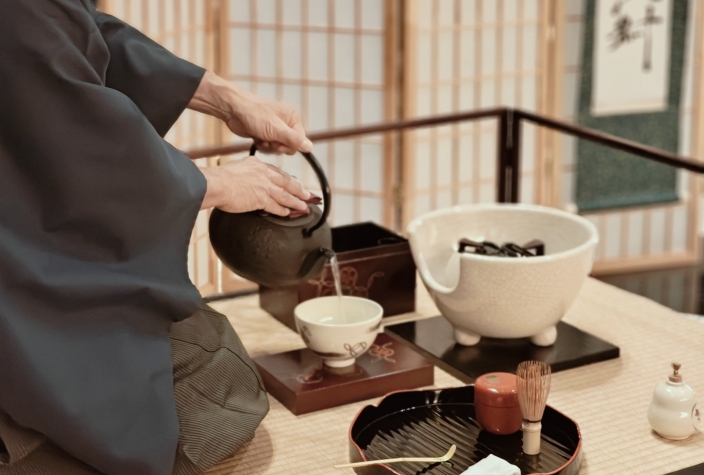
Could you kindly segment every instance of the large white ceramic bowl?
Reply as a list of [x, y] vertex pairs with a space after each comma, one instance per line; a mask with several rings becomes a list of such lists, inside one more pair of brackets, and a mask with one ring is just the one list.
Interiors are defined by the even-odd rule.
[[294, 310], [294, 314], [298, 331], [307, 346], [315, 353], [322, 358], [325, 365], [337, 368], [347, 367], [354, 364], [356, 358], [366, 352], [374, 341], [380, 328], [384, 309], [377, 303], [368, 299], [350, 296], [343, 296], [344, 317], [340, 316], [340, 309], [337, 296], [327, 296], [308, 300], [297, 305]]
[[[531, 337], [532, 342], [541, 346], [551, 346], [556, 338], [555, 326], [573, 303], [592, 267], [594, 249], [598, 242], [598, 234], [594, 225], [580, 216], [542, 206], [515, 204], [484, 204], [460, 206], [438, 210], [421, 216], [410, 223], [407, 230], [414, 259], [422, 279], [442, 314], [453, 325], [456, 342], [466, 345], [476, 344], [481, 337], [508, 338]], [[508, 242], [524, 245], [535, 238], [545, 242], [545, 256], [517, 258], [497, 257], [458, 252], [458, 241], [463, 238], [479, 241], [490, 241], [499, 245]]]

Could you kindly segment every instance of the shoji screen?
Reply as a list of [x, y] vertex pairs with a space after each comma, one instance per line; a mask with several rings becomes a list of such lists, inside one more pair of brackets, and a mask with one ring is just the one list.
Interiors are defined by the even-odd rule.
[[[396, 33], [393, 14], [398, 2], [371, 0], [103, 0], [100, 8], [130, 23], [178, 55], [214, 70], [221, 75], [262, 96], [285, 101], [295, 106], [308, 132], [379, 122], [394, 117], [392, 97], [386, 92], [394, 88], [388, 73], [394, 59], [388, 40]], [[334, 193], [331, 223], [337, 225], [368, 220], [392, 224], [391, 201], [392, 191], [384, 185], [392, 172], [391, 139], [380, 135], [360, 139], [315, 143], [314, 152], [325, 169]], [[202, 212], [196, 224], [189, 254], [189, 270], [192, 278], [203, 294], [249, 286], [222, 268], [209, 247], [207, 232], [207, 213]], [[187, 111], [166, 138], [178, 147], [184, 149], [238, 140], [227, 129], [204, 116]], [[262, 156], [302, 179], [306, 185], [316, 188], [315, 176], [300, 156]], [[199, 161], [200, 166], [216, 166], [217, 160]], [[224, 160], [239, 157], [220, 157]]]
[[[619, 209], [611, 211], [585, 214], [599, 229], [601, 240], [597, 253], [596, 272], [607, 272], [615, 270], [646, 268], [663, 264], [667, 265], [693, 263], [697, 258], [697, 197], [696, 178], [685, 172], [679, 174], [679, 189], [680, 201], [670, 204], [631, 209]], [[679, 153], [686, 156], [702, 157], [701, 119], [702, 107], [696, 105], [701, 99], [701, 87], [702, 21], [704, 5], [697, 1], [690, 1], [685, 58]], [[579, 84], [582, 47], [584, 0], [568, 0], [564, 10], [564, 94], [562, 100], [562, 118], [571, 121], [576, 121], [577, 96]], [[561, 161], [557, 161], [562, 177], [561, 202], [555, 204], [574, 211], [574, 195], [576, 148], [576, 140], [564, 137], [561, 144]]]
[[[407, 31], [405, 117], [422, 116], [503, 106], [519, 107], [530, 111], [541, 111], [541, 3], [537, 0], [411, 0], [406, 3], [406, 25]], [[494, 120], [417, 130], [412, 134], [404, 164], [407, 195], [405, 206], [404, 221], [432, 209], [451, 205], [495, 201], [496, 148], [497, 126]], [[523, 128], [521, 202], [535, 202], [537, 134], [535, 127], [528, 125]]]
[[[97, 5], [103, 10], [125, 21], [179, 56], [203, 67], [214, 68], [215, 62], [212, 40], [215, 30], [213, 20], [217, 3], [213, 0], [104, 0]], [[217, 291], [218, 273], [209, 243], [207, 232], [208, 212], [202, 211], [198, 217], [191, 240], [188, 257], [188, 269], [192, 280], [203, 294], [209, 294]], [[207, 116], [186, 110], [165, 138], [179, 149], [185, 150], [189, 148], [217, 144], [217, 129], [215, 120]], [[206, 160], [199, 160], [198, 166], [207, 166]]]
[[[223, 75], [259, 95], [288, 102], [296, 107], [307, 131], [317, 131], [380, 122], [388, 118], [385, 69], [387, 59], [385, 22], [390, 2], [370, 0], [225, 0], [227, 20], [222, 35], [224, 52]], [[315, 143], [314, 153], [324, 166], [334, 194], [331, 222], [338, 225], [367, 220], [387, 221], [384, 184], [387, 172], [384, 137], [376, 136], [353, 140], [340, 140], [328, 143]], [[301, 156], [267, 158], [302, 179], [309, 186], [316, 187], [315, 177]]]
[[[391, 57], [387, 47], [394, 30], [386, 27], [394, 8], [394, 2], [373, 0], [222, 0], [221, 20], [222, 75], [258, 95], [287, 102], [296, 108], [308, 132], [340, 128], [379, 122], [392, 118], [391, 96], [385, 92], [391, 87], [387, 69]], [[387, 225], [391, 223], [391, 192], [385, 187], [391, 172], [390, 139], [380, 135], [357, 139], [315, 143], [313, 152], [324, 167], [333, 192], [330, 225], [339, 225], [370, 220]], [[314, 174], [302, 157], [298, 155], [262, 157], [298, 177], [313, 190], [318, 186]], [[246, 284], [225, 269], [222, 275], [222, 290], [238, 289]], [[236, 139], [230, 133], [223, 132], [226, 142]]]

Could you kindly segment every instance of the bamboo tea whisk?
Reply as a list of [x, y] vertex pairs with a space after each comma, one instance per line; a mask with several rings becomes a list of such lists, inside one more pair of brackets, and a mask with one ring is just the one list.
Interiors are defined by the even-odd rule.
[[545, 363], [531, 360], [520, 363], [517, 370], [517, 393], [523, 420], [522, 424], [523, 440], [523, 453], [530, 455], [536, 455], [540, 453], [541, 428], [541, 422], [549, 393], [551, 381], [551, 367]]

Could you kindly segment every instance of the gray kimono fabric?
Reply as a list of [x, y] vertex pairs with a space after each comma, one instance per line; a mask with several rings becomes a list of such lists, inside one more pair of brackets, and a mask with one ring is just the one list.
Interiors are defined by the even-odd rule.
[[[199, 474], [231, 456], [252, 438], [256, 428], [268, 410], [268, 401], [258, 372], [226, 318], [204, 305], [194, 316], [172, 325], [170, 336], [172, 350], [174, 386], [177, 413], [180, 426], [179, 443], [172, 475], [192, 475]], [[6, 447], [5, 451], [0, 450], [0, 475], [103, 475], [96, 470], [63, 451], [41, 434], [19, 426], [0, 410], [0, 436]]]
[[195, 313], [200, 297], [187, 276], [186, 258], [190, 234], [207, 186], [203, 176], [189, 159], [161, 138], [188, 104], [205, 71], [177, 58], [119, 20], [97, 13], [89, 0], [0, 0], [0, 321], [0, 409], [18, 425], [46, 435], [57, 447], [104, 474], [171, 475], [180, 433], [175, 402], [169, 333], [171, 324]]

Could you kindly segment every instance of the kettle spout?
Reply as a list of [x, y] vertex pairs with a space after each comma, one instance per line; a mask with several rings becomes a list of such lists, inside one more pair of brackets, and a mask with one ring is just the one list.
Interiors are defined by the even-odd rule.
[[324, 256], [325, 256], [327, 260], [331, 260], [336, 255], [335, 252], [330, 249], [324, 248], [320, 247], [322, 248], [319, 248], [319, 253]]
[[335, 253], [330, 249], [319, 247], [319, 248], [311, 250], [306, 257], [301, 266], [298, 276], [298, 280], [304, 280], [313, 277], [321, 272], [326, 263], [335, 257]]

